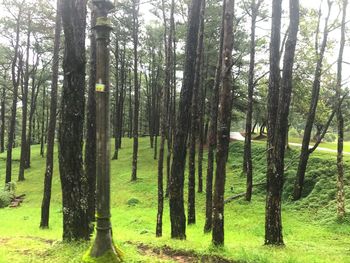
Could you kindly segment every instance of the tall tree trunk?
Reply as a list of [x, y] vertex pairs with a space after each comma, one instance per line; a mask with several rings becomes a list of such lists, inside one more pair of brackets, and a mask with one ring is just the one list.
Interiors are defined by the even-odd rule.
[[44, 146], [45, 140], [44, 142], [45, 130], [45, 112], [47, 95], [46, 94], [46, 86], [43, 86], [43, 92], [42, 109], [41, 124], [40, 141], [40, 153], [41, 157], [44, 157]]
[[25, 156], [27, 143], [26, 143], [27, 121], [27, 111], [28, 107], [27, 106], [28, 98], [29, 74], [29, 55], [30, 47], [31, 25], [31, 15], [29, 12], [28, 17], [27, 42], [26, 53], [25, 69], [24, 78], [23, 88], [22, 101], [22, 121], [21, 142], [20, 164], [19, 170], [18, 181], [24, 181]]
[[46, 163], [46, 168], [44, 180], [44, 190], [42, 203], [41, 208], [41, 217], [40, 228], [49, 228], [49, 220], [50, 206], [51, 194], [52, 180], [54, 160], [54, 154], [55, 136], [56, 124], [57, 102], [58, 73], [59, 67], [59, 54], [61, 34], [61, 0], [57, 0], [57, 10], [55, 22], [55, 27], [54, 50], [53, 54], [52, 75], [51, 89], [50, 114], [49, 125], [48, 127]]
[[114, 157], [118, 158], [119, 149], [122, 149], [121, 148], [121, 141], [123, 130], [122, 132], [123, 126], [123, 115], [124, 103], [125, 83], [126, 79], [125, 68], [125, 56], [126, 50], [125, 43], [124, 43], [122, 60], [121, 65], [121, 73], [120, 71], [121, 79], [119, 95], [118, 94], [119, 98], [118, 100], [119, 102], [117, 106], [117, 110], [116, 115], [117, 113], [117, 119], [116, 123], [117, 127], [117, 134], [118, 140], [116, 145], [118, 149], [115, 149], [115, 153]]
[[138, 149], [138, 145], [139, 111], [139, 92], [138, 69], [138, 33], [139, 23], [138, 19], [139, 7], [139, 0], [133, 0], [133, 44], [134, 66], [134, 105], [133, 128], [133, 149], [132, 170], [131, 181], [137, 181], [137, 169]]
[[[40, 87], [42, 84], [42, 79], [39, 79], [36, 84], [36, 71], [38, 64], [38, 58], [35, 66], [36, 70], [32, 72], [32, 83], [31, 98], [30, 109], [29, 107], [28, 133], [26, 143], [27, 143], [26, 150], [25, 165], [25, 169], [29, 168], [30, 167], [31, 155], [31, 144], [36, 141], [35, 140], [35, 113], [37, 104], [37, 100], [40, 89]], [[45, 69], [42, 69], [41, 76], [40, 78], [42, 78], [42, 73]]]
[[251, 201], [253, 182], [253, 173], [251, 145], [252, 133], [252, 125], [253, 103], [254, 86], [255, 70], [255, 64], [256, 38], [255, 40], [256, 32], [256, 22], [258, 14], [261, 1], [256, 2], [256, 0], [253, 0], [251, 4], [251, 28], [250, 51], [250, 63], [249, 67], [248, 88], [248, 101], [246, 119], [245, 135], [244, 152], [243, 171], [245, 172], [247, 181], [246, 186], [246, 195], [245, 197], [247, 201]]
[[63, 0], [62, 5], [62, 18], [65, 40], [65, 48], [63, 64], [64, 78], [62, 93], [60, 126], [58, 135], [59, 143], [59, 163], [62, 193], [63, 215], [63, 240], [70, 240], [89, 239], [89, 220], [87, 208], [87, 178], [83, 170], [83, 162], [82, 158], [84, 115], [85, 66], [85, 33], [86, 21], [86, 1], [82, 0]]
[[[288, 121], [290, 101], [291, 101], [293, 72], [294, 59], [299, 25], [299, 0], [289, 0], [290, 10], [290, 20], [289, 31], [284, 54], [282, 80], [280, 83], [279, 63], [279, 57], [275, 57], [280, 44], [281, 2], [275, 2], [273, 6], [273, 20], [275, 23], [272, 29], [272, 39], [274, 40], [271, 45], [270, 61], [271, 64], [269, 89], [268, 98], [268, 102], [272, 104], [268, 106], [268, 147], [267, 170], [267, 184], [265, 230], [265, 245], [283, 245], [282, 223], [281, 210], [281, 201], [283, 185], [284, 169], [284, 160], [286, 140], [286, 134], [288, 130]], [[272, 105], [277, 105], [277, 112], [270, 112], [275, 109]]]
[[129, 69], [129, 102], [129, 113], [128, 120], [129, 118], [128, 127], [128, 137], [130, 138], [132, 137], [133, 127], [133, 119], [132, 114], [133, 116], [133, 112], [132, 89], [132, 81], [131, 70]]
[[202, 0], [192, 0], [191, 5], [188, 24], [188, 30], [186, 40], [186, 46], [183, 83], [180, 95], [179, 108], [176, 125], [176, 132], [174, 140], [173, 153], [173, 158], [171, 170], [169, 189], [170, 216], [171, 222], [171, 238], [184, 239], [186, 238], [186, 221], [184, 209], [184, 198], [183, 194], [184, 182], [184, 173], [186, 158], [186, 153], [187, 139], [190, 126], [190, 122], [191, 112], [190, 113], [193, 91], [194, 77], [199, 26], [201, 4]]
[[[199, 194], [203, 192], [203, 165], [204, 145], [205, 141], [204, 134], [204, 118], [206, 114], [205, 109], [205, 103], [207, 91], [207, 86], [206, 82], [208, 75], [209, 59], [206, 59], [205, 73], [205, 77], [203, 73], [201, 79], [201, 86], [199, 90], [199, 101], [200, 103], [198, 113], [199, 117], [199, 131], [198, 138], [199, 142], [198, 149], [198, 186], [197, 190]], [[203, 68], [202, 72], [204, 72], [204, 55], [203, 58]]]
[[281, 190], [281, 176], [271, 182], [271, 178], [274, 174], [274, 167], [275, 163], [273, 150], [275, 138], [275, 133], [277, 118], [280, 78], [280, 53], [281, 31], [281, 26], [282, 0], [273, 0], [272, 7], [272, 23], [270, 49], [270, 70], [268, 96], [268, 119], [267, 123], [268, 135], [267, 141], [268, 146], [267, 157], [267, 194], [266, 203], [265, 226], [265, 244], [274, 244], [278, 245], [283, 244], [282, 230], [280, 194]]
[[344, 134], [344, 120], [341, 106], [342, 78], [342, 67], [345, 42], [346, 24], [346, 20], [348, 0], [343, 0], [342, 6], [343, 14], [341, 28], [341, 34], [340, 47], [338, 59], [337, 64], [337, 80], [336, 93], [338, 101], [337, 110], [338, 137], [337, 148], [337, 168], [338, 172], [337, 181], [337, 215], [339, 219], [343, 219], [345, 215], [345, 204], [344, 181], [344, 164], [343, 160]]
[[215, 79], [212, 91], [210, 114], [209, 136], [208, 149], [208, 153], [206, 185], [206, 216], [205, 221], [204, 232], [207, 233], [212, 230], [212, 210], [213, 206], [212, 202], [213, 184], [214, 162], [214, 153], [217, 143], [217, 126], [218, 114], [219, 94], [219, 90], [221, 82], [222, 64], [223, 43], [224, 29], [224, 21], [226, 5], [226, 0], [223, 1], [222, 16], [222, 21], [220, 37], [220, 42], [217, 65], [215, 75]]
[[216, 161], [217, 161], [213, 205], [213, 222], [212, 243], [217, 246], [224, 244], [224, 197], [226, 173], [226, 166], [228, 155], [229, 144], [230, 136], [229, 137], [230, 129], [232, 98], [232, 54], [234, 37], [233, 34], [233, 25], [235, 1], [233, 0], [225, 0], [226, 4], [224, 17], [224, 29], [222, 61], [222, 88], [220, 94], [220, 103], [218, 117], [218, 143]]
[[[87, 105], [86, 124], [86, 132], [85, 153], [84, 164], [86, 175], [88, 182], [87, 209], [89, 221], [91, 222], [95, 220], [96, 196], [96, 102], [95, 87], [97, 82], [96, 77], [96, 38], [95, 34], [91, 31], [90, 38], [90, 51], [89, 72], [88, 95]], [[96, 26], [96, 12], [95, 7], [92, 7], [91, 12], [91, 19], [90, 23], [92, 29]]]
[[[1, 103], [1, 109], [0, 113], [1, 117], [0, 136], [0, 153], [3, 153], [5, 150], [5, 121], [6, 103], [6, 90], [5, 85], [3, 88], [2, 86], [1, 96], [2, 94]], [[6, 76], [4, 80], [6, 81]]]
[[7, 148], [6, 171], [5, 183], [11, 182], [12, 176], [12, 150], [14, 143], [15, 130], [16, 124], [17, 102], [18, 93], [19, 85], [21, 77], [20, 75], [22, 68], [22, 58], [19, 52], [20, 30], [21, 23], [22, 17], [22, 7], [20, 7], [17, 18], [16, 31], [16, 36], [14, 52], [14, 57], [12, 61], [11, 71], [12, 75], [13, 93], [10, 124], [8, 135]]
[[204, 20], [205, 4], [205, 0], [202, 0], [201, 7], [200, 16], [200, 20], [198, 36], [198, 41], [196, 55], [195, 75], [194, 79], [193, 90], [191, 113], [191, 118], [189, 150], [189, 165], [188, 188], [188, 217], [187, 221], [188, 225], [196, 223], [195, 208], [195, 174], [196, 148], [197, 132], [199, 127], [198, 114], [198, 95], [200, 86], [202, 57], [203, 50], [204, 30]]
[[119, 114], [118, 115], [119, 109], [120, 100], [119, 93], [120, 93], [119, 86], [119, 47], [118, 36], [116, 36], [115, 47], [115, 53], [114, 54], [116, 63], [115, 70], [115, 89], [114, 100], [115, 102], [114, 111], [114, 153], [112, 159], [114, 160], [118, 159], [119, 141]]
[[310, 153], [309, 151], [309, 147], [313, 125], [315, 120], [316, 111], [319, 97], [320, 89], [320, 81], [322, 73], [323, 60], [325, 51], [326, 49], [329, 31], [328, 24], [329, 17], [331, 12], [332, 2], [328, 1], [328, 14], [325, 21], [323, 39], [320, 52], [317, 51], [318, 57], [317, 63], [314, 76], [310, 106], [306, 121], [306, 122], [301, 150], [298, 167], [297, 173], [294, 186], [294, 191], [293, 196], [294, 200], [299, 200], [302, 194], [302, 190], [304, 183], [305, 174]]

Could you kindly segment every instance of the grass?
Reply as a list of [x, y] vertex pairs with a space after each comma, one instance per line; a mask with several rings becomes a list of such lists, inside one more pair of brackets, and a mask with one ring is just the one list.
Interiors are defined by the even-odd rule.
[[[149, 251], [140, 251], [137, 244], [146, 244], [150, 247], [161, 248], [166, 245], [175, 250], [192, 251], [199, 255], [219, 255], [235, 262], [301, 262], [350, 262], [350, 228], [347, 221], [340, 223], [336, 221], [334, 195], [336, 187], [335, 154], [317, 152], [312, 156], [306, 179], [308, 183], [307, 195], [300, 202], [291, 202], [289, 196], [295, 168], [287, 170], [283, 209], [283, 217], [284, 235], [286, 246], [282, 248], [274, 248], [263, 246], [265, 205], [264, 186], [254, 189], [253, 201], [249, 204], [242, 199], [233, 201], [225, 206], [225, 248], [215, 248], [211, 246], [211, 235], [203, 235], [205, 204], [205, 194], [196, 194], [197, 225], [187, 227], [187, 241], [170, 240], [170, 227], [168, 206], [166, 200], [164, 215], [163, 238], [155, 238], [155, 228], [157, 204], [157, 161], [153, 159], [148, 138], [141, 138], [139, 150], [138, 182], [130, 183], [131, 171], [132, 141], [124, 138], [119, 160], [111, 162], [111, 191], [112, 223], [115, 242], [125, 253], [125, 262], [175, 262], [172, 258], [158, 255]], [[39, 155], [39, 147], [32, 146], [32, 167], [26, 171], [26, 181], [17, 183], [17, 194], [26, 193], [26, 198], [21, 207], [0, 209], [0, 262], [81, 262], [81, 258], [89, 246], [89, 243], [77, 243], [69, 244], [61, 242], [62, 228], [61, 195], [57, 159], [55, 165], [50, 222], [50, 228], [44, 231], [39, 228], [41, 203], [45, 162]], [[227, 173], [226, 196], [244, 192], [245, 180], [241, 173], [242, 151], [242, 143], [232, 143]], [[255, 144], [253, 148], [254, 162], [254, 179], [256, 183], [263, 182], [265, 177], [265, 163], [264, 144]], [[5, 168], [4, 154], [0, 154], [0, 182], [4, 181]], [[292, 150], [287, 156], [287, 162], [291, 161], [293, 168], [296, 151]], [[18, 177], [18, 162], [13, 163], [13, 179]], [[14, 149], [14, 159], [19, 159], [19, 149]], [[347, 187], [346, 192], [350, 192]]]
[[[337, 142], [321, 142], [319, 146], [319, 147], [326, 148], [333, 150], [337, 150]], [[288, 142], [295, 143], [301, 144], [302, 142], [302, 138], [290, 137]], [[350, 143], [349, 141], [345, 141], [344, 144], [344, 152], [350, 152]], [[310, 144], [313, 145], [313, 143]]]

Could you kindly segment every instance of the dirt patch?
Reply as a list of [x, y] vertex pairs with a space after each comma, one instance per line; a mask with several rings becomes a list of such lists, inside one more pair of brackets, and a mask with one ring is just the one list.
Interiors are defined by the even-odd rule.
[[235, 263], [235, 261], [232, 261], [219, 256], [213, 255], [200, 255], [193, 251], [176, 250], [168, 246], [164, 246], [160, 248], [156, 248], [145, 244], [137, 244], [137, 247], [140, 254], [145, 255], [155, 256], [161, 259], [166, 260], [172, 260], [181, 263], [195, 263], [199, 262], [212, 263]]
[[0, 244], [3, 245], [9, 242], [10, 238], [0, 238]]

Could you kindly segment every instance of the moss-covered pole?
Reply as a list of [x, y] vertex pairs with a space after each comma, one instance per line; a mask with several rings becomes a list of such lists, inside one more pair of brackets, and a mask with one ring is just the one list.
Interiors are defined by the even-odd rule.
[[121, 255], [114, 245], [112, 235], [112, 229], [110, 221], [110, 160], [109, 133], [109, 54], [108, 45], [111, 28], [109, 20], [107, 17], [108, 12], [113, 8], [113, 4], [109, 1], [99, 0], [92, 1], [96, 8], [97, 21], [94, 29], [96, 36], [96, 116], [96, 138], [97, 142], [96, 157], [97, 164], [96, 171], [97, 180], [96, 195], [96, 215], [97, 223], [95, 240], [90, 250], [84, 257], [84, 262], [121, 262]]

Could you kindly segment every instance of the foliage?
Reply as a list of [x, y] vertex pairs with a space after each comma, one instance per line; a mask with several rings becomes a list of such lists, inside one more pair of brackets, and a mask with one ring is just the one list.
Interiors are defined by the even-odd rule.
[[[199, 255], [216, 255], [240, 262], [298, 263], [305, 262], [349, 262], [348, 248], [350, 228], [347, 221], [340, 223], [336, 221], [336, 213], [332, 198], [335, 187], [335, 155], [326, 152], [316, 151], [311, 157], [307, 178], [311, 183], [307, 195], [300, 202], [292, 203], [288, 197], [292, 179], [295, 175], [294, 164], [288, 167], [286, 178], [291, 178], [286, 182], [283, 209], [284, 234], [286, 241], [286, 249], [268, 248], [263, 246], [265, 195], [265, 185], [254, 187], [252, 203], [248, 203], [241, 199], [227, 204], [225, 208], [225, 248], [219, 249], [211, 247], [211, 235], [203, 235], [205, 196], [199, 193], [197, 200], [198, 209], [197, 211], [198, 221], [197, 225], [189, 227], [186, 241], [170, 240], [169, 206], [165, 205], [164, 218], [164, 237], [155, 239], [155, 222], [157, 203], [155, 198], [157, 181], [155, 174], [157, 163], [152, 157], [152, 151], [149, 147], [148, 138], [140, 138], [140, 168], [139, 172], [140, 182], [130, 184], [130, 155], [132, 151], [132, 140], [124, 139], [120, 159], [111, 163], [111, 194], [112, 220], [115, 242], [125, 253], [125, 262], [174, 262], [167, 258], [162, 258], [156, 254], [142, 254], [137, 245], [143, 243], [161, 250], [166, 246], [176, 250], [191, 251]], [[18, 263], [37, 262], [57, 262], [78, 263], [89, 246], [88, 243], [61, 243], [62, 223], [61, 199], [58, 169], [54, 170], [50, 225], [48, 230], [39, 230], [40, 209], [44, 171], [39, 146], [33, 146], [32, 168], [27, 171], [27, 181], [17, 183], [17, 193], [26, 193], [27, 199], [18, 209], [0, 209], [1, 224], [0, 229], [0, 262], [14, 262]], [[242, 143], [236, 142], [231, 145], [227, 176], [226, 197], [245, 191], [245, 178], [241, 176]], [[253, 142], [254, 169], [255, 167], [254, 184], [263, 183], [265, 179], [266, 166], [265, 151], [265, 142]], [[4, 177], [4, 154], [0, 154], [0, 182]], [[143, 201], [131, 209], [126, 202], [133, 197]], [[286, 164], [290, 161], [292, 155], [298, 151], [292, 147], [292, 154], [288, 154]], [[13, 157], [18, 159], [19, 151], [15, 148]], [[346, 164], [349, 168], [349, 156], [345, 155]], [[14, 164], [14, 172], [18, 171], [17, 164]], [[350, 194], [350, 189], [346, 188], [346, 196]]]

